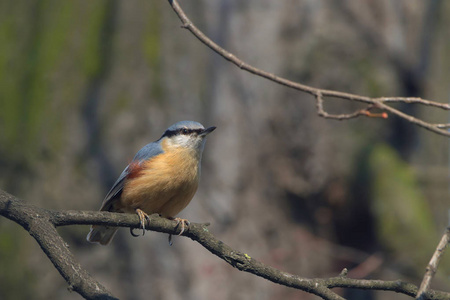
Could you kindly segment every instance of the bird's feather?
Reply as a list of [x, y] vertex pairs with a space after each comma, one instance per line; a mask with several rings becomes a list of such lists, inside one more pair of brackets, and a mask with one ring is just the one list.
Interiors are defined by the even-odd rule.
[[127, 212], [132, 212], [138, 208], [149, 214], [154, 213], [158, 213], [165, 217], [173, 217], [186, 207], [194, 195], [198, 186], [200, 166], [198, 160], [191, 150], [180, 147], [173, 150], [168, 150], [169, 145], [165, 139], [161, 144], [162, 148], [165, 150], [163, 154], [151, 158], [142, 163], [141, 167], [129, 167], [139, 169], [134, 171], [140, 175], [128, 179], [125, 185], [120, 199], [116, 204], [117, 208]]
[[123, 190], [125, 182], [130, 176], [134, 178], [139, 176], [140, 165], [141, 166], [143, 162], [164, 152], [160, 144], [156, 142], [153, 142], [146, 145], [138, 151], [132, 161], [123, 171], [112, 187], [107, 194], [103, 202], [100, 211], [110, 211], [113, 207], [114, 202], [118, 199]]

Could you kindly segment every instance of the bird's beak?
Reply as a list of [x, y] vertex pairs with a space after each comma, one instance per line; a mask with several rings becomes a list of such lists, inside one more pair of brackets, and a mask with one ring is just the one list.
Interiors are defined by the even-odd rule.
[[203, 137], [207, 135], [216, 129], [216, 128], [217, 127], [214, 126], [210, 127], [206, 129], [205, 129], [200, 133], [200, 137], [201, 136]]

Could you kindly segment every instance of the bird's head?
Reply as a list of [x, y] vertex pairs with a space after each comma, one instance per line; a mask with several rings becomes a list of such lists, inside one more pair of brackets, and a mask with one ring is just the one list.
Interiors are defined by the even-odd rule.
[[206, 136], [217, 128], [215, 127], [210, 127], [205, 129], [203, 125], [197, 122], [191, 121], [182, 121], [174, 124], [167, 129], [162, 136], [160, 140], [166, 139], [168, 146], [173, 147], [182, 147], [194, 150], [201, 154], [204, 148], [205, 141]]

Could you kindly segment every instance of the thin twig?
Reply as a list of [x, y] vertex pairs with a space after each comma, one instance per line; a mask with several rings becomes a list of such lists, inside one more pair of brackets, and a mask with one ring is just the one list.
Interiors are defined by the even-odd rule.
[[[435, 124], [429, 123], [402, 112], [386, 104], [390, 102], [416, 103], [446, 110], [450, 110], [450, 105], [414, 97], [382, 97], [374, 98], [348, 93], [311, 87], [306, 85], [283, 78], [257, 68], [245, 62], [221, 47], [214, 42], [201, 31], [197, 28], [184, 12], [176, 0], [167, 0], [181, 21], [182, 27], [190, 31], [197, 39], [227, 60], [246, 71], [285, 86], [310, 94], [316, 97], [320, 94], [323, 97], [331, 97], [374, 105], [378, 108], [404, 119], [416, 125], [438, 134], [445, 136], [450, 137], [450, 132]], [[358, 111], [350, 114], [336, 115], [332, 115], [324, 113], [323, 109], [317, 113], [322, 117], [342, 120], [354, 118], [365, 114]]]
[[438, 127], [436, 128], [446, 129], [450, 128], [450, 123], [446, 123], [442, 124], [434, 124], [434, 126]]
[[450, 110], [450, 105], [446, 103], [443, 103], [431, 101], [416, 97], [379, 97], [381, 98], [376, 98], [374, 99], [384, 103], [395, 102], [399, 102], [412, 104], [416, 103], [417, 104], [439, 108], [445, 110]]
[[388, 117], [386, 113], [385, 112], [378, 114], [371, 113], [370, 110], [378, 106], [371, 104], [369, 105], [364, 109], [357, 110], [352, 113], [346, 114], [330, 114], [324, 110], [323, 105], [323, 98], [322, 93], [318, 90], [316, 97], [316, 106], [319, 117], [320, 116], [324, 118], [333, 119], [342, 121], [343, 120], [347, 120], [359, 117], [360, 116], [374, 117], [378, 118], [382, 118], [386, 119]]
[[445, 232], [440, 241], [426, 269], [426, 272], [421, 284], [419, 290], [417, 294], [416, 299], [426, 299], [426, 293], [430, 286], [431, 281], [435, 274], [437, 270], [440, 261], [444, 253], [446, 248], [450, 243], [450, 227], [448, 227]]

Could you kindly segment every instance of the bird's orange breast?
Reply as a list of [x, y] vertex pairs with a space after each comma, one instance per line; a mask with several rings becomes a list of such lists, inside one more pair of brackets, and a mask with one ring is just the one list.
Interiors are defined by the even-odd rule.
[[138, 208], [149, 214], [158, 213], [165, 217], [173, 217], [186, 207], [193, 197], [198, 187], [199, 175], [199, 160], [194, 151], [183, 148], [168, 149], [167, 145], [163, 140], [162, 145], [164, 152], [142, 163], [138, 166], [132, 166], [130, 174], [124, 186], [122, 194], [118, 205], [120, 210], [127, 212], [133, 212]]

